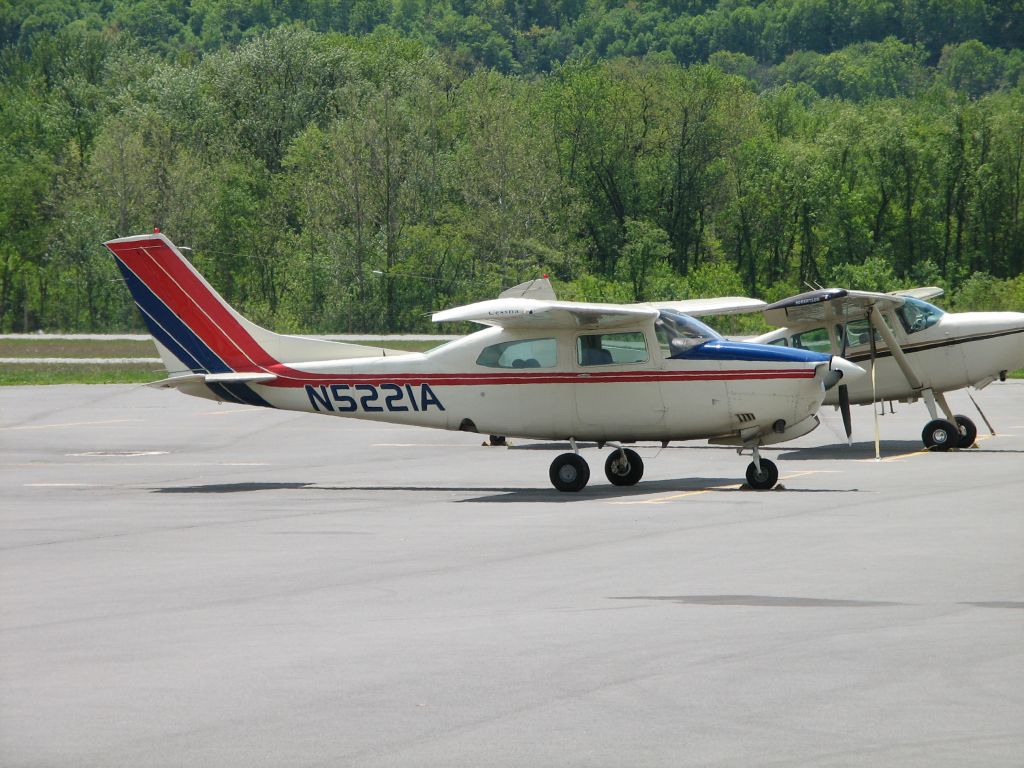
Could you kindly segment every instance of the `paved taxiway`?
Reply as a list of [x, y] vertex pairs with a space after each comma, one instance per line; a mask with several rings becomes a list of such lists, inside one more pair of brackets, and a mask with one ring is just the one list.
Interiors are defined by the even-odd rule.
[[[855, 446], [828, 446], [842, 430], [836, 413], [816, 432], [774, 452], [787, 490], [758, 493], [736, 488], [749, 459], [699, 444], [643, 448], [647, 477], [635, 489], [614, 489], [602, 477], [603, 452], [587, 450], [595, 481], [581, 495], [559, 494], [547, 484], [551, 448], [517, 443], [512, 449], [480, 447], [481, 437], [228, 406], [133, 386], [0, 388], [0, 764], [7, 766], [882, 766], [1021, 766], [1024, 752], [1024, 383], [993, 384], [976, 396], [1001, 434], [974, 450], [941, 455], [917, 452], [925, 407], [902, 406], [882, 420], [884, 462], [872, 461], [870, 408], [855, 408]], [[958, 410], [976, 416], [963, 392], [950, 397]]]

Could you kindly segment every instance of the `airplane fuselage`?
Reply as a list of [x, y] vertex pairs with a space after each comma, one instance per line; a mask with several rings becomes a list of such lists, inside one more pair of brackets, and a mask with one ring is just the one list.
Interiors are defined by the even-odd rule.
[[[972, 386], [984, 386], [1007, 371], [1024, 367], [1024, 313], [1002, 312], [945, 313], [930, 327], [915, 330], [906, 328], [894, 312], [883, 312], [883, 318], [898, 342], [907, 360], [920, 378], [921, 389], [914, 389], [882, 338], [876, 337], [875, 388], [878, 400], [912, 400], [919, 396], [924, 388], [945, 392]], [[793, 345], [794, 340], [812, 338], [815, 330], [832, 349], [841, 349], [842, 326], [818, 324], [777, 330], [753, 340], [761, 343]], [[846, 358], [870, 372], [871, 366], [870, 344], [865, 331], [855, 343], [847, 345]], [[850, 383], [848, 388], [851, 404], [868, 404], [872, 403], [872, 384], [870, 375]], [[838, 403], [837, 389], [826, 393], [825, 404], [834, 405]]]
[[[822, 377], [829, 367], [828, 356], [799, 360], [791, 354], [770, 355], [772, 359], [751, 359], [750, 345], [722, 344], [698, 359], [665, 358], [652, 327], [616, 328], [613, 336], [630, 341], [625, 361], [583, 364], [580, 359], [580, 336], [595, 336], [595, 331], [544, 333], [542, 338], [530, 331], [488, 328], [430, 351], [390, 357], [268, 365], [265, 369], [278, 377], [272, 382], [214, 386], [198, 383], [180, 387], [187, 394], [328, 415], [437, 428], [543, 439], [620, 440], [674, 440], [734, 435], [757, 428], [783, 440], [785, 430], [801, 423], [807, 432], [824, 396]], [[500, 360], [488, 351], [514, 349], [520, 344], [526, 349], [542, 349], [541, 360]]]

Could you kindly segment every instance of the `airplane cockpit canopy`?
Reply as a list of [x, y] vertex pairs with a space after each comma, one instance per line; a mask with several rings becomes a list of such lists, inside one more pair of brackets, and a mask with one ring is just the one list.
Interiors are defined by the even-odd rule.
[[944, 311], [922, 300], [908, 297], [896, 311], [908, 334], [915, 333], [935, 325], [944, 314]]
[[717, 331], [692, 317], [670, 310], [664, 309], [659, 311], [659, 316], [655, 322], [655, 329], [658, 340], [664, 354], [668, 358], [684, 352], [706, 342], [723, 338]]

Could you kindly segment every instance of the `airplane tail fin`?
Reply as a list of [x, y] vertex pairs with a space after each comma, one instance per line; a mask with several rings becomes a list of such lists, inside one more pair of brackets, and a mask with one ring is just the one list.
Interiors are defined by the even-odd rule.
[[111, 251], [172, 378], [191, 376], [238, 378], [243, 375], [254, 381], [272, 379], [281, 371], [282, 364], [364, 357], [379, 357], [403, 353], [381, 348], [276, 334], [247, 320], [230, 306], [197, 271], [165, 235], [157, 233], [114, 239], [103, 244]]

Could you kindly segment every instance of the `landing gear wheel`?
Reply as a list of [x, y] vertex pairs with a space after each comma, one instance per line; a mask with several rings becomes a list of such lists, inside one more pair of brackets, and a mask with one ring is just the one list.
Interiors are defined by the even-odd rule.
[[642, 477], [644, 470], [643, 462], [638, 453], [630, 449], [614, 450], [607, 458], [605, 464], [605, 473], [609, 481], [615, 486], [628, 486], [635, 485]]
[[761, 458], [760, 463], [761, 470], [759, 473], [755, 463], [751, 461], [746, 471], [746, 477], [748, 485], [755, 490], [769, 490], [775, 486], [778, 480], [779, 475], [777, 466], [769, 460]]
[[557, 490], [565, 492], [577, 492], [583, 489], [589, 481], [590, 471], [588, 464], [581, 456], [573, 453], [564, 453], [555, 458], [550, 467], [549, 476], [552, 484]]
[[922, 440], [925, 447], [930, 450], [939, 451], [947, 451], [956, 445], [962, 436], [958, 427], [945, 419], [936, 419], [929, 422], [925, 427], [922, 433]]
[[957, 442], [957, 447], [964, 449], [972, 447], [975, 443], [977, 436], [977, 427], [968, 417], [961, 415], [955, 415], [955, 420], [956, 424], [959, 429], [959, 438]]

